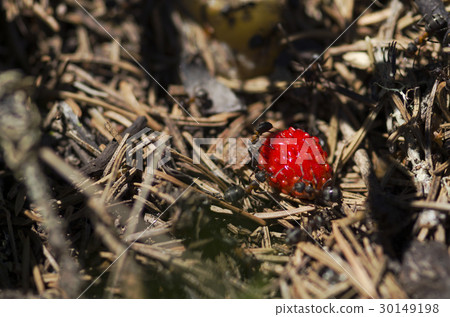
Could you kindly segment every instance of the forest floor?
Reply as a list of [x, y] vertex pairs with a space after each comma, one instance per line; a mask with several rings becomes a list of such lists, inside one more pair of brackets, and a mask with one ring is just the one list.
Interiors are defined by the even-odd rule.
[[[0, 298], [437, 298], [450, 298], [449, 216], [450, 208], [450, 140], [448, 14], [443, 1], [366, 1], [316, 0], [294, 1], [221, 1], [105, 0], [19, 1], [3, 0], [0, 13]], [[295, 126], [320, 139], [334, 174], [329, 184], [342, 195], [335, 202], [320, 198], [324, 188], [316, 188], [314, 199], [304, 199], [280, 192], [266, 181], [255, 182], [258, 166], [249, 153], [258, 139], [255, 129], [266, 120], [273, 125], [272, 132]]]

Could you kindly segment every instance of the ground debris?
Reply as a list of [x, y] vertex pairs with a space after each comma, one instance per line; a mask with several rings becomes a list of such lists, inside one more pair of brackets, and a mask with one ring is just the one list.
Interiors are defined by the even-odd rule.
[[[325, 0], [289, 1], [161, 1], [18, 1], [4, 0], [0, 10], [0, 78], [0, 297], [94, 298], [449, 298], [450, 131], [448, 42], [449, 18], [442, 1], [401, 1], [377, 2]], [[271, 146], [263, 139], [291, 127], [306, 131], [327, 153], [326, 160], [333, 170], [324, 181], [329, 189], [341, 189], [333, 202], [320, 195], [292, 196], [269, 185], [270, 169], [262, 174], [258, 164], [259, 146]], [[319, 183], [313, 170], [309, 178], [301, 171], [302, 181]], [[304, 191], [297, 178], [293, 187]]]

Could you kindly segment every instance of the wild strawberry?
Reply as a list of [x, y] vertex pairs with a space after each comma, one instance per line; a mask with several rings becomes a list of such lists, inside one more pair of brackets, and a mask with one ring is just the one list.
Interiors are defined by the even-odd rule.
[[302, 130], [291, 127], [288, 129], [280, 132], [272, 133], [261, 146], [258, 161], [259, 169], [265, 171], [270, 185], [284, 193], [297, 197], [307, 199], [315, 199], [318, 193], [321, 193], [324, 185], [331, 183], [332, 171], [330, 166], [326, 161], [328, 155], [322, 148], [319, 143], [319, 139], [310, 135]]

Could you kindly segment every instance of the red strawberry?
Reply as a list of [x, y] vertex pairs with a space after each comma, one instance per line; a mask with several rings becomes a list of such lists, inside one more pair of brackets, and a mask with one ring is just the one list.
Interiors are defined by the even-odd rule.
[[315, 199], [319, 191], [322, 190], [323, 186], [331, 180], [332, 172], [330, 165], [326, 163], [327, 154], [320, 145], [318, 137], [312, 137], [307, 133], [302, 130], [291, 127], [289, 129], [279, 132], [271, 134], [261, 146], [258, 160], [259, 168], [265, 171], [270, 185], [278, 189], [282, 192], [296, 197], [308, 199]]

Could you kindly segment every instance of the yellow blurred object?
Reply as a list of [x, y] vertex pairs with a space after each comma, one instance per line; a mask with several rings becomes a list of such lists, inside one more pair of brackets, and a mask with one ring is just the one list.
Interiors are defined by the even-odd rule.
[[[211, 36], [210, 41], [216, 40], [221, 43], [211, 43], [208, 47], [217, 58], [215, 62], [217, 71], [227, 77], [237, 79], [244, 79], [267, 74], [272, 71], [275, 59], [280, 51], [279, 33], [276, 29], [276, 25], [280, 22], [284, 4], [283, 0], [259, 0], [255, 1], [235, 0], [228, 1], [218, 0], [182, 0], [181, 4], [193, 19]], [[220, 57], [225, 53], [232, 56]], [[223, 61], [227, 62], [226, 67]], [[229, 69], [234, 67], [237, 69]]]

